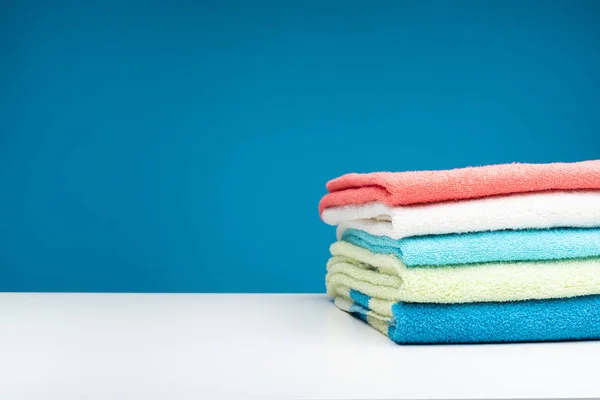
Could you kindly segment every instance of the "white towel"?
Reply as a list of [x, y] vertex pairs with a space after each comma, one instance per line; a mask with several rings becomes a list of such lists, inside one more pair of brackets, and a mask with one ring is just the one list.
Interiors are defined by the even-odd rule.
[[585, 191], [553, 192], [502, 196], [471, 200], [456, 201], [397, 207], [391, 208], [379, 202], [330, 208], [323, 211], [322, 218], [327, 224], [338, 225], [337, 234], [339, 239], [345, 230], [351, 228], [362, 230], [374, 235], [391, 237], [397, 239], [411, 236], [511, 229], [538, 229], [558, 227], [593, 227], [600, 226], [600, 191]]

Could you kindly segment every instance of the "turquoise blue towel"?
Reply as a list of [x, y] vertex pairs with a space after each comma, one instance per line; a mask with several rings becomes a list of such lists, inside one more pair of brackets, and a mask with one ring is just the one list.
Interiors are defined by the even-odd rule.
[[573, 228], [561, 228], [559, 229], [490, 231], [486, 232], [408, 237], [398, 240], [383, 236], [375, 236], [359, 230], [349, 229], [343, 233], [342, 240], [370, 250], [375, 253], [395, 254], [407, 266], [429, 266], [462, 264], [501, 261], [529, 261], [591, 257], [600, 255], [600, 228], [581, 229]]
[[373, 318], [373, 312], [369, 310], [369, 296], [352, 290], [350, 295], [355, 304], [350, 307], [349, 311], [380, 330], [383, 323], [383, 331], [395, 342], [404, 344], [417, 343], [482, 343], [505, 342], [559, 341], [572, 340], [600, 339], [600, 295], [558, 299], [497, 303], [432, 304], [416, 303], [398, 303], [392, 306], [392, 318], [384, 322]]

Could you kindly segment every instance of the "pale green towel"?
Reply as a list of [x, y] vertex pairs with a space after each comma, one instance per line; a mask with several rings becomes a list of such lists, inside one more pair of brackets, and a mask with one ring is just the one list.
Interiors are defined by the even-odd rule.
[[338, 241], [330, 247], [332, 256], [328, 262], [326, 282], [328, 294], [332, 297], [340, 295], [345, 296], [348, 287], [361, 292], [382, 303], [382, 308], [388, 310], [391, 303], [399, 302], [440, 303], [495, 302], [570, 297], [594, 294], [600, 294], [600, 258], [523, 262], [486, 263], [455, 266], [415, 267], [407, 268], [396, 256], [385, 254], [376, 254], [368, 250], [343, 241]]

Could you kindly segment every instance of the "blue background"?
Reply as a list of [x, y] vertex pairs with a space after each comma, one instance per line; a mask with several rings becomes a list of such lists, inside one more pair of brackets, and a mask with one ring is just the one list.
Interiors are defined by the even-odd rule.
[[334, 229], [321, 223], [316, 209], [326, 181], [343, 173], [382, 170], [435, 169], [517, 161], [528, 162], [572, 161], [600, 158], [600, 1], [250, 2], [142, 1], [100, 2], [2, 1], [0, 20], [0, 291], [323, 292], [328, 245], [334, 240]]

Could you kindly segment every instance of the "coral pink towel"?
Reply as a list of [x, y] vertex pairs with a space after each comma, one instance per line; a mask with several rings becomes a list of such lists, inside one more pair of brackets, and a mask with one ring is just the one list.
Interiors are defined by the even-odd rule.
[[366, 174], [351, 173], [332, 180], [327, 183], [328, 194], [321, 199], [319, 206], [320, 213], [327, 208], [352, 204], [362, 204], [375, 201], [380, 201], [391, 207], [414, 204], [480, 198], [488, 196], [554, 190], [600, 189], [600, 160], [571, 163], [529, 164], [518, 163], [435, 171], [393, 172], [382, 172]]

